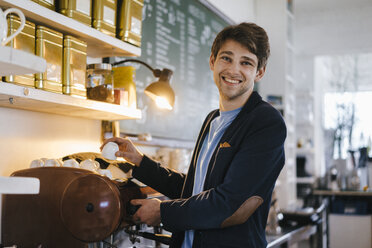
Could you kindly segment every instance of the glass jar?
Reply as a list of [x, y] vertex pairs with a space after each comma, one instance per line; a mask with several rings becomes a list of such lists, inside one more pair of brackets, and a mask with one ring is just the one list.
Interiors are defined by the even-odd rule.
[[87, 98], [89, 99], [103, 101], [112, 103], [114, 100], [113, 76], [112, 68], [111, 64], [101, 63], [103, 64], [89, 64], [87, 67], [87, 79], [86, 83], [87, 93]]

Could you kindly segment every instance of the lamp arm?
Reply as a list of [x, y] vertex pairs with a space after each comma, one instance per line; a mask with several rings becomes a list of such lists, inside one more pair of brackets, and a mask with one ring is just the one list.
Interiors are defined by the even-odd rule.
[[145, 66], [152, 71], [155, 77], [160, 77], [161, 71], [162, 70], [152, 68], [151, 66], [144, 62], [136, 59], [125, 59], [117, 62], [115, 62], [110, 65], [115, 66], [116, 66], [116, 65], [125, 63], [130, 62], [140, 63], [141, 64]]

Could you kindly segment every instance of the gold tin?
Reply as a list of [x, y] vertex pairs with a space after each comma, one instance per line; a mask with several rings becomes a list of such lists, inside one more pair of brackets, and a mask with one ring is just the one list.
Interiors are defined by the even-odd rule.
[[91, 26], [91, 22], [92, 20], [91, 16], [92, 10], [92, 1], [90, 0], [59, 0], [58, 5], [58, 11], [62, 14], [85, 24]]
[[55, 10], [55, 0], [38, 0], [37, 2], [41, 5], [48, 8], [52, 10]]
[[94, 28], [102, 32], [111, 36], [115, 37], [116, 29], [116, 18], [117, 0], [93, 0], [93, 14], [92, 19], [93, 17], [92, 25]]
[[[8, 43], [8, 46], [17, 49], [33, 54], [35, 54], [35, 24], [31, 22], [26, 21], [25, 25], [22, 31], [13, 39]], [[23, 75], [12, 75], [4, 77], [5, 81], [11, 83], [27, 86], [34, 87], [35, 82], [35, 78], [34, 74], [27, 74]], [[8, 27], [8, 36], [16, 32], [19, 27], [21, 23], [19, 18], [14, 15], [8, 15], [7, 19]]]
[[72, 95], [84, 98], [86, 98], [86, 86], [85, 88], [86, 80], [86, 54], [87, 46], [86, 42], [77, 39], [68, 35], [64, 36], [63, 61], [63, 72], [62, 76], [63, 88], [63, 93], [68, 95]]
[[36, 74], [35, 87], [37, 88], [59, 93], [62, 93], [62, 76], [63, 36], [61, 33], [55, 31], [50, 29], [43, 26], [37, 26], [36, 31], [36, 55], [37, 55], [45, 59], [47, 63], [47, 68], [45, 72]]
[[118, 0], [118, 8], [117, 31], [117, 37], [122, 40], [132, 44], [136, 46], [140, 47], [141, 43], [142, 25], [142, 18], [143, 0]]

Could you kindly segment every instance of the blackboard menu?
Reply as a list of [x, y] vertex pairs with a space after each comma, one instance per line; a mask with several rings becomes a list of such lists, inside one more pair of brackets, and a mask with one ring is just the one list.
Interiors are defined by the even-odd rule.
[[[198, 1], [194, 0], [145, 0], [143, 12], [141, 56], [137, 58], [156, 68], [162, 69], [167, 68], [173, 70], [174, 74], [171, 80], [171, 87], [175, 90], [176, 100], [173, 111], [159, 109], [144, 93], [144, 88], [156, 79], [148, 69], [142, 65], [132, 63], [136, 68], [137, 105], [142, 111], [142, 118], [138, 120], [124, 120], [120, 122], [121, 132], [132, 134], [149, 133], [153, 136], [176, 139], [195, 140], [204, 119], [211, 110], [218, 108], [218, 91], [214, 83], [209, 66], [210, 49], [216, 34], [228, 24]], [[114, 60], [124, 59], [123, 57]]]

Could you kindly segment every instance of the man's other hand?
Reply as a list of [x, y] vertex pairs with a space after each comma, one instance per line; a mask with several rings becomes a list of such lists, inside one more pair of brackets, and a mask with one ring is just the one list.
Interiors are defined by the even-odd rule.
[[160, 224], [161, 220], [160, 207], [161, 201], [157, 199], [153, 198], [155, 199], [137, 199], [131, 200], [131, 204], [136, 205], [141, 205], [141, 206], [136, 212], [133, 217], [134, 221], [140, 221], [150, 226], [157, 226]]

